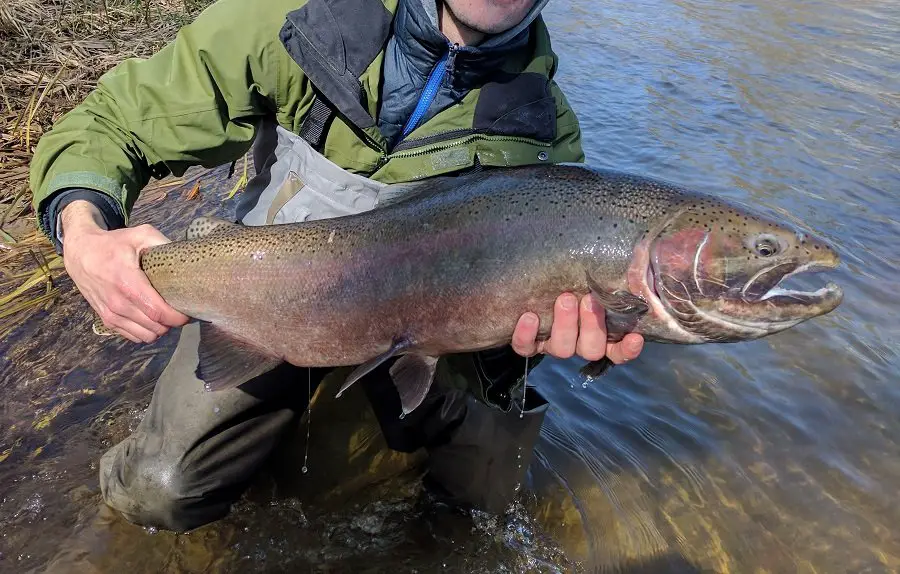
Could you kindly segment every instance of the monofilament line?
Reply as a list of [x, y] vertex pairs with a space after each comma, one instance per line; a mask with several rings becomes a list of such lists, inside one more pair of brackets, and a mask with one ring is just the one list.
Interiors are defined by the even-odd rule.
[[307, 434], [305, 448], [304, 461], [301, 470], [304, 474], [308, 472], [308, 457], [310, 440], [311, 418], [312, 405], [311, 400], [311, 368], [307, 368], [308, 376], [308, 392], [307, 415]]
[[520, 414], [520, 419], [524, 418], [525, 409], [526, 405], [527, 389], [528, 367], [529, 361], [529, 357], [525, 356], [525, 371], [523, 381], [523, 391], [521, 407]]

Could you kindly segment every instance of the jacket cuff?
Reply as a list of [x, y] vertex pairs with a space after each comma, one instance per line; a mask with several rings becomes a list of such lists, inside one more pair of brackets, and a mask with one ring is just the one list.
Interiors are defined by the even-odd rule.
[[48, 230], [50, 238], [55, 247], [57, 254], [63, 255], [63, 240], [59, 217], [65, 207], [76, 200], [86, 200], [99, 209], [108, 230], [119, 229], [125, 227], [125, 218], [118, 204], [110, 197], [103, 193], [93, 190], [82, 188], [67, 188], [57, 192], [45, 203], [46, 207], [40, 215], [44, 229]]

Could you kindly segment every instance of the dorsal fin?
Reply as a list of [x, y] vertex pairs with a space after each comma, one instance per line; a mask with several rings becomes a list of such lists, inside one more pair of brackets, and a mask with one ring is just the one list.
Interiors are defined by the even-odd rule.
[[207, 236], [216, 231], [224, 231], [240, 227], [240, 225], [220, 218], [214, 217], [203, 216], [194, 219], [187, 228], [184, 239], [191, 240]]
[[380, 189], [378, 193], [377, 208], [393, 205], [404, 201], [419, 194], [423, 191], [427, 190], [429, 186], [424, 181], [415, 181], [411, 182], [394, 184], [386, 186]]

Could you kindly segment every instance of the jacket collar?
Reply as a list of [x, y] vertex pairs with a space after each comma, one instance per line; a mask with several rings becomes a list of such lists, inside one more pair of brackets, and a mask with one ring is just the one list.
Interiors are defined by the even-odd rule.
[[[400, 0], [393, 27], [397, 50], [420, 75], [426, 78], [438, 61], [450, 48], [450, 42], [438, 28], [435, 0]], [[481, 45], [467, 46], [454, 46], [455, 56], [450, 66], [450, 79], [454, 88], [465, 90], [483, 83], [487, 77], [496, 73], [510, 54], [526, 47], [530, 36], [529, 25], [537, 18], [540, 8], [549, 0], [539, 0], [521, 23], [509, 31], [487, 38]]]
[[[348, 120], [371, 135], [375, 125], [371, 100], [378, 100], [378, 82], [372, 79], [372, 74], [380, 75], [381, 55], [389, 39], [403, 48], [397, 50], [421, 73], [428, 74], [442, 54], [449, 48], [449, 43], [436, 26], [437, 14], [435, 0], [308, 0], [299, 8], [287, 14], [285, 23], [280, 32], [280, 39], [286, 50], [319, 92]], [[517, 26], [502, 34], [490, 37], [478, 46], [461, 47], [451, 77], [464, 90], [479, 83], [486, 76], [496, 72], [508, 55], [529, 43], [532, 25], [548, 0], [537, 0], [528, 16]]]

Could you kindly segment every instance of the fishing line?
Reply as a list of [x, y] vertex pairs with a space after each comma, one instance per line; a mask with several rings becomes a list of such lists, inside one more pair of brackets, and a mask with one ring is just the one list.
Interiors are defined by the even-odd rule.
[[310, 439], [311, 419], [312, 404], [311, 401], [311, 368], [308, 368], [308, 394], [307, 417], [307, 433], [303, 466], [302, 465], [301, 472], [305, 475], [308, 471], [308, 456]]
[[524, 418], [525, 409], [526, 405], [527, 387], [528, 369], [529, 357], [525, 356], [525, 371], [523, 381], [523, 390], [521, 407], [520, 414], [520, 419]]

